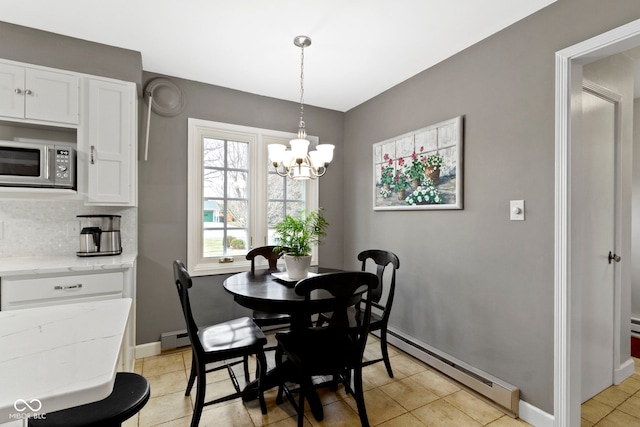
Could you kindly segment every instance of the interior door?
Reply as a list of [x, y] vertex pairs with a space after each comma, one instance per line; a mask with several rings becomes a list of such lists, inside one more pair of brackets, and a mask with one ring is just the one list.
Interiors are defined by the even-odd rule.
[[584, 86], [582, 94], [583, 122], [582, 137], [585, 169], [583, 176], [585, 189], [580, 214], [583, 218], [582, 243], [583, 260], [581, 282], [582, 304], [582, 368], [582, 403], [613, 384], [614, 354], [614, 279], [615, 263], [609, 263], [608, 252], [615, 249], [616, 180], [616, 150], [618, 126], [618, 102], [590, 86]]

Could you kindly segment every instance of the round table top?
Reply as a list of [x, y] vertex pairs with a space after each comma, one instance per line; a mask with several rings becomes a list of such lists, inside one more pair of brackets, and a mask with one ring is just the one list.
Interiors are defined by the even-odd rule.
[[[256, 310], [272, 313], [286, 313], [295, 314], [305, 309], [304, 305], [305, 297], [295, 293], [295, 283], [287, 283], [276, 278], [269, 272], [265, 270], [259, 270], [254, 274], [247, 272], [234, 274], [223, 282], [224, 289], [233, 295], [236, 302], [245, 307]], [[314, 292], [311, 299], [315, 309], [322, 311], [323, 302], [330, 304], [333, 297], [328, 292]], [[320, 273], [336, 272], [340, 270], [312, 267], [309, 271]]]

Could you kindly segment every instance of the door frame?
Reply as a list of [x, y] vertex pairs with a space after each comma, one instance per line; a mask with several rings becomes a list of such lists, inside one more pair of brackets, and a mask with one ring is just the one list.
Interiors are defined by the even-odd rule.
[[[555, 169], [554, 258], [554, 426], [580, 426], [580, 398], [581, 394], [580, 363], [580, 314], [581, 306], [579, 289], [572, 270], [571, 202], [572, 190], [571, 186], [572, 170], [577, 167], [576, 159], [571, 157], [572, 148], [580, 134], [580, 126], [581, 106], [576, 101], [582, 89], [583, 65], [630, 49], [640, 45], [640, 19], [585, 41], [556, 52], [555, 101]], [[614, 335], [620, 334], [621, 321], [614, 322], [619, 331], [614, 331]]]

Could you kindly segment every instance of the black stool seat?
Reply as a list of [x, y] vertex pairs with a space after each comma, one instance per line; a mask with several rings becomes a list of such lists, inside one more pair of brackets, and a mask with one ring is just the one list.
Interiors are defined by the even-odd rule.
[[33, 427], [116, 427], [140, 411], [148, 401], [150, 394], [150, 387], [148, 381], [140, 375], [127, 372], [118, 372], [116, 376], [112, 393], [103, 400], [46, 414], [46, 419], [29, 420], [28, 426]]

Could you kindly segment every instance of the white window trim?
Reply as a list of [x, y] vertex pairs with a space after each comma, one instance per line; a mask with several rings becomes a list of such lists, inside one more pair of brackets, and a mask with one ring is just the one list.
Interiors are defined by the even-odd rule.
[[[215, 134], [228, 133], [236, 136], [242, 134], [249, 142], [250, 157], [249, 230], [250, 248], [266, 245], [267, 227], [267, 157], [267, 144], [264, 139], [273, 138], [293, 139], [297, 137], [296, 133], [291, 133], [190, 118], [188, 122], [187, 214], [187, 268], [192, 276], [232, 273], [250, 270], [250, 262], [243, 257], [234, 257], [234, 261], [229, 263], [220, 263], [217, 258], [202, 258], [202, 240], [203, 234], [202, 203], [203, 161], [202, 136], [206, 134]], [[306, 209], [310, 212], [319, 208], [319, 187], [317, 178], [306, 181]], [[314, 247], [312, 253], [312, 264], [318, 265], [318, 248]], [[318, 137], [307, 136], [312, 144], [318, 144]]]

